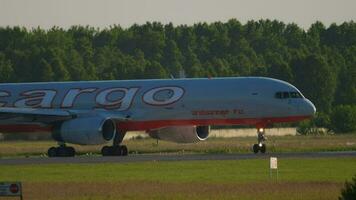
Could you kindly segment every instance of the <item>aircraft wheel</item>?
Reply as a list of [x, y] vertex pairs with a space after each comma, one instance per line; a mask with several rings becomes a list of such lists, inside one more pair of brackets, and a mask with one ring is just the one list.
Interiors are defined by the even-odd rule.
[[67, 151], [66, 149], [67, 153], [67, 156], [70, 157], [74, 157], [75, 155], [75, 149], [72, 147], [66, 147]]
[[266, 145], [264, 144], [262, 144], [261, 148], [260, 146], [260, 151], [261, 153], [265, 153], [266, 151]]
[[111, 147], [112, 151], [112, 156], [121, 156], [122, 154], [122, 150], [121, 146], [113, 146]]
[[121, 155], [123, 156], [127, 156], [128, 154], [128, 150], [126, 146], [124, 145], [122, 146], [121, 147]]
[[259, 148], [258, 144], [254, 144], [253, 147], [253, 151], [256, 155], [258, 153], [259, 149]]
[[101, 150], [102, 157], [103, 156], [110, 156], [111, 154], [111, 148], [108, 146], [104, 146]]
[[47, 153], [48, 155], [48, 157], [56, 157], [57, 153], [56, 148], [54, 147], [50, 147], [52, 148], [49, 148]]
[[128, 155], [128, 151], [127, 147], [123, 145], [124, 146], [104, 146], [101, 151], [101, 154], [104, 156], [126, 156]]
[[75, 155], [75, 151], [73, 147], [59, 146], [61, 147], [56, 148], [57, 154], [56, 156], [59, 157], [73, 157]]
[[74, 157], [75, 155], [75, 149], [72, 147], [61, 146], [59, 147], [52, 147], [48, 149], [48, 156], [51, 157]]

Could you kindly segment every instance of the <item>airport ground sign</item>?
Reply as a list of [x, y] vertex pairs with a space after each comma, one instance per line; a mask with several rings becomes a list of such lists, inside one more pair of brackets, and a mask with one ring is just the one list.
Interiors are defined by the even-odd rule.
[[273, 172], [274, 171], [276, 171], [276, 177], [278, 181], [278, 166], [277, 157], [270, 157], [270, 178], [272, 178]]
[[20, 182], [0, 182], [0, 197], [20, 197], [21, 200], [23, 199], [22, 192], [22, 186]]
[[278, 169], [277, 160], [277, 158], [275, 157], [270, 157], [270, 169]]

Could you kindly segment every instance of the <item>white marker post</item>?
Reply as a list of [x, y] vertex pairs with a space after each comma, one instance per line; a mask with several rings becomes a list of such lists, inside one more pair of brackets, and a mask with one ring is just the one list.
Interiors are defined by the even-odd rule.
[[0, 182], [0, 197], [20, 197], [21, 200], [23, 200], [22, 191], [22, 186], [20, 182]]
[[270, 178], [272, 178], [273, 170], [276, 170], [277, 178], [278, 181], [278, 166], [277, 157], [270, 157]]

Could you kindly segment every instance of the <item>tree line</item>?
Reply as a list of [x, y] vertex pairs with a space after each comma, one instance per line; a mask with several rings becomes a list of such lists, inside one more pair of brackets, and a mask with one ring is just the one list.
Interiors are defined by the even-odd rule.
[[225, 23], [220, 22], [210, 23], [198, 23], [191, 26], [183, 25], [163, 24], [155, 22], [123, 28], [117, 25], [102, 30], [86, 26], [73, 26], [68, 29], [54, 27], [48, 30], [37, 28], [29, 30], [21, 27], [0, 27], [0, 82], [66, 81], [73, 80], [92, 80], [161, 78], [178, 77], [180, 72], [184, 70], [187, 77], [255, 76], [262, 76], [271, 77], [287, 81], [299, 88], [303, 94], [314, 102], [318, 110], [318, 117], [312, 121], [313, 125], [326, 127], [333, 126], [335, 116], [354, 116], [351, 126], [338, 132], [347, 132], [356, 130], [356, 58], [356, 24], [352, 21], [339, 24], [331, 24], [328, 28], [322, 22], [315, 22], [306, 30], [293, 23], [287, 24], [280, 21], [272, 20], [247, 21], [244, 25], [234, 18]]

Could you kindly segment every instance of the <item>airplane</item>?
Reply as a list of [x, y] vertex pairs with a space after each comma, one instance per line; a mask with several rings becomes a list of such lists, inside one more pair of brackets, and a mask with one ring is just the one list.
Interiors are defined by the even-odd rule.
[[99, 81], [49, 82], [25, 83], [8, 83], [0, 84], [0, 132], [30, 132], [41, 131], [50, 132], [53, 139], [58, 142], [58, 147], [50, 147], [47, 152], [49, 157], [70, 157], [75, 156], [75, 149], [65, 144], [76, 144], [85, 145], [104, 144], [112, 141], [112, 145], [103, 147], [100, 152], [104, 156], [128, 156], [128, 148], [121, 144], [127, 131], [143, 130], [153, 138], [181, 143], [192, 143], [208, 139], [211, 125], [248, 125], [257, 127], [257, 142], [252, 148], [254, 153], [266, 153], [265, 136], [265, 128], [274, 123], [302, 121], [315, 115], [316, 109], [312, 102], [303, 96], [297, 88], [286, 82], [275, 79], [263, 77], [233, 77], [231, 78], [202, 78], [131, 80]]

